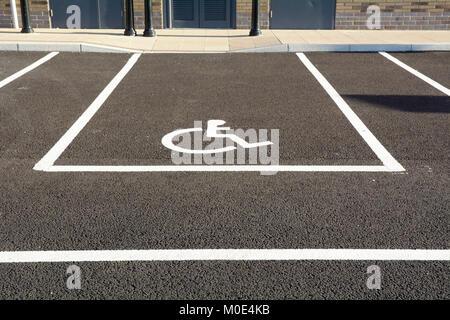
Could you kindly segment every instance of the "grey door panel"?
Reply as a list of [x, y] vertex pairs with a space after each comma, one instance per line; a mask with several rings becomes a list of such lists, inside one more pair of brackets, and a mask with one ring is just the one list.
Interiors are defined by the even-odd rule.
[[120, 0], [98, 0], [99, 6], [99, 22], [100, 28], [109, 29], [117, 29], [115, 28], [121, 29], [125, 27], [124, 20], [124, 1]]
[[169, 6], [172, 5], [171, 11], [172, 17], [172, 26], [175, 28], [230, 28], [232, 24], [232, 14], [231, 10], [232, 6], [232, 0], [172, 0], [167, 2]]
[[200, 0], [200, 27], [207, 28], [231, 28], [230, 10], [231, 11], [231, 0]]
[[199, 18], [199, 0], [172, 0], [172, 4], [173, 8], [172, 10], [173, 20], [173, 27], [178, 28], [198, 28], [200, 23]]
[[334, 27], [336, 0], [271, 0], [271, 8], [270, 29], [333, 29]]

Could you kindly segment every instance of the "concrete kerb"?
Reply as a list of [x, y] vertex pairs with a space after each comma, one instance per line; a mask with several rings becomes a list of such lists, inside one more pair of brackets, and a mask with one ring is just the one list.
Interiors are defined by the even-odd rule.
[[438, 44], [412, 44], [412, 51], [450, 51], [450, 43], [440, 43]]
[[0, 42], [0, 51], [37, 51], [50, 52], [54, 51], [63, 52], [75, 52], [120, 53], [189, 53], [193, 54], [204, 53], [259, 53], [282, 52], [315, 52], [319, 51], [326, 52], [377, 52], [381, 51], [390, 52], [410, 52], [433, 51], [450, 51], [450, 43], [410, 44], [281, 44], [270, 46], [235, 50], [225, 51], [179, 51], [175, 50], [157, 51], [154, 50], [148, 51], [135, 50], [117, 47], [87, 43], [63, 42]]
[[412, 51], [412, 45], [410, 44], [349, 44], [350, 48], [349, 51], [352, 52], [378, 52], [382, 51], [387, 52], [408, 52]]
[[116, 47], [85, 43], [65, 42], [20, 42], [16, 43], [12, 42], [0, 42], [0, 51], [23, 51], [52, 52], [56, 51], [61, 52], [75, 52], [79, 53], [86, 52], [111, 53], [142, 53], [142, 51], [127, 49]]
[[234, 50], [229, 52], [243, 52], [248, 53], [257, 52], [261, 53], [262, 52], [378, 52], [382, 51], [387, 52], [402, 52], [425, 51], [450, 51], [450, 43], [443, 43], [439, 44], [286, 44], [263, 47], [246, 49]]
[[0, 42], [0, 51], [18, 51], [18, 43], [12, 42]]
[[269, 52], [289, 52], [289, 45], [287, 44], [283, 44], [279, 45], [274, 45], [270, 46], [260, 47], [245, 49], [234, 50], [230, 50], [230, 52], [243, 53], [249, 53], [256, 52], [254, 53]]
[[319, 51], [325, 52], [329, 51], [330, 52], [351, 52], [350, 50], [351, 48], [349, 44], [288, 44], [289, 52], [321, 52]]
[[80, 52], [87, 52], [108, 53], [143, 53], [143, 51], [139, 50], [135, 50], [116, 47], [99, 45], [95, 44], [81, 43], [80, 46]]
[[81, 52], [81, 45], [78, 43], [43, 43], [25, 42], [21, 42], [17, 44], [17, 51], [37, 51], [52, 52], [56, 51], [61, 52]]

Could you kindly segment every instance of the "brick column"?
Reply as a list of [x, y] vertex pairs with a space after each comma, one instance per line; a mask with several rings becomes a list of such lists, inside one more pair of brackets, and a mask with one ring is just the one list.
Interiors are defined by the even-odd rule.
[[[158, 29], [162, 28], [163, 22], [162, 24], [163, 18], [163, 7], [162, 0], [152, 0], [152, 13], [154, 28]], [[135, 25], [136, 29], [144, 29], [145, 25], [144, 18], [144, 0], [134, 0], [135, 18]]]

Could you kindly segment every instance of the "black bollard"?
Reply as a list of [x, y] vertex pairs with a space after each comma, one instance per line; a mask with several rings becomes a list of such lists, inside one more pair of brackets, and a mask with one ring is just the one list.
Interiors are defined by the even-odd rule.
[[251, 26], [251, 30], [249, 36], [257, 36], [261, 35], [261, 31], [259, 25], [259, 0], [253, 0], [252, 3], [252, 9]]
[[125, 27], [124, 35], [129, 36], [134, 36], [136, 35], [136, 31], [134, 27], [134, 9], [133, 0], [126, 0], [125, 3], [126, 29]]
[[34, 31], [30, 23], [30, 17], [28, 0], [21, 0], [20, 2], [21, 6], [22, 24], [22, 28], [21, 32], [24, 33], [33, 33]]
[[145, 28], [143, 36], [146, 37], [154, 37], [157, 35], [156, 34], [153, 27], [152, 10], [152, 0], [144, 0], [145, 20]]

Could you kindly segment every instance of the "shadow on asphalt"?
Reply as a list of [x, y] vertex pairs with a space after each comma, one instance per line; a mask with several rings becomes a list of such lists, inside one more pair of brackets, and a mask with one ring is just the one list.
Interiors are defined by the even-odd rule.
[[368, 103], [384, 108], [398, 110], [406, 112], [423, 113], [450, 113], [450, 97], [444, 96], [434, 96], [412, 95], [343, 95], [343, 98], [355, 99], [356, 100]]

